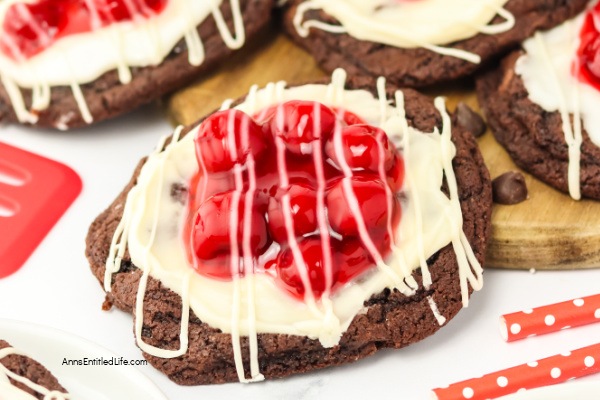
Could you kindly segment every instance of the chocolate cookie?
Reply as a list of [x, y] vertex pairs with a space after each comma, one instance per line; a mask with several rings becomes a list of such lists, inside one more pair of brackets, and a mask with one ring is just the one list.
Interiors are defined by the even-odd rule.
[[[345, 33], [333, 33], [323, 30], [319, 27], [310, 27], [308, 36], [302, 38], [293, 19], [298, 18], [298, 7], [303, 5], [306, 0], [290, 0], [284, 11], [284, 26], [287, 33], [300, 45], [310, 52], [324, 70], [330, 72], [339, 67], [346, 69], [350, 75], [375, 77], [382, 75], [398, 86], [419, 87], [453, 80], [469, 76], [499, 56], [516, 47], [523, 40], [538, 30], [553, 27], [581, 12], [589, 1], [585, 0], [543, 0], [539, 1], [519, 0], [508, 0], [504, 7], [514, 18], [514, 25], [511, 29], [498, 33], [480, 33], [465, 39], [441, 45], [445, 50], [435, 52], [422, 47], [404, 48], [369, 40], [362, 40]], [[340, 28], [338, 20], [319, 9], [308, 8], [303, 16], [303, 20], [317, 21], [333, 26], [332, 31]], [[470, 53], [480, 58], [480, 63], [449, 55], [442, 55], [448, 51], [458, 51]], [[490, 23], [499, 25], [504, 19], [498, 15]], [[362, 14], [355, 17], [362, 20], [369, 18], [369, 14]], [[391, 24], [390, 30], [399, 30], [403, 27]], [[410, 38], [415, 32], [403, 32]], [[373, 22], [374, 26], [381, 27], [379, 22]], [[461, 24], [457, 21], [455, 28]], [[436, 26], [430, 22], [426, 24]], [[385, 15], [385, 10], [380, 12]], [[376, 4], [387, 2], [381, 1]]]
[[[34, 106], [33, 89], [20, 87], [16, 81], [12, 81], [0, 64], [0, 75], [3, 79], [0, 88], [0, 122], [19, 122], [64, 130], [83, 126], [123, 114], [159, 98], [183, 86], [226, 59], [241, 43], [226, 45], [226, 36], [237, 33], [235, 20], [237, 13], [241, 13], [242, 32], [231, 40], [252, 41], [258, 32], [270, 21], [273, 0], [240, 0], [240, 10], [232, 9], [233, 1], [223, 0], [219, 8], [225, 24], [221, 29], [216, 22], [215, 15], [210, 13], [196, 28], [198, 41], [193, 39], [179, 40], [163, 60], [150, 60], [146, 66], [125, 66], [125, 75], [130, 71], [130, 79], [128, 83], [122, 79], [122, 71], [117, 71], [117, 66], [107, 69], [92, 80], [81, 83], [74, 80], [75, 88], [70, 85], [47, 85], [43, 82], [36, 82], [35, 88], [40, 94], [48, 89], [47, 106]], [[188, 46], [188, 41], [198, 47], [195, 61], [191, 62]], [[22, 70], [27, 71], [29, 59], [22, 64]], [[153, 2], [159, 4], [170, 4], [176, 0]], [[119, 43], [113, 39], [112, 49], [118, 47]], [[191, 32], [186, 32], [186, 38], [195, 36]], [[147, 43], [141, 42], [140, 47], [147, 47]], [[185, 26], [185, 21], [180, 21], [178, 25]], [[224, 29], [225, 25], [230, 32], [225, 33]], [[149, 34], [150, 40], [158, 40]], [[65, 37], [64, 41], [71, 40], [71, 37]], [[105, 36], [111, 32], [102, 31]], [[82, 95], [78, 99], [78, 89]], [[40, 66], [45, 64], [36, 60]]]
[[[503, 60], [499, 68], [486, 72], [477, 79], [477, 90], [479, 101], [493, 134], [498, 141], [508, 152], [517, 165], [549, 185], [565, 193], [569, 193], [569, 152], [563, 129], [563, 122], [560, 112], [548, 112], [531, 100], [522, 79], [515, 71], [515, 63], [525, 52], [516, 51]], [[600, 148], [591, 141], [587, 131], [583, 128], [582, 137], [579, 181], [581, 196], [600, 200]]]
[[[276, 378], [355, 361], [373, 354], [381, 348], [400, 348], [421, 340], [434, 333], [460, 310], [472, 291], [459, 271], [459, 263], [452, 244], [447, 244], [427, 258], [427, 263], [431, 276], [431, 285], [424, 286], [425, 272], [418, 267], [406, 280], [414, 279], [417, 289], [411, 294], [402, 293], [400, 289], [385, 289], [373, 295], [360, 305], [363, 309], [356, 314], [338, 339], [336, 345], [324, 346], [320, 340], [296, 334], [260, 332], [256, 335], [258, 369], [265, 378]], [[252, 341], [250, 335], [240, 337], [242, 365], [237, 365], [232, 344], [232, 335], [210, 325], [190, 310], [189, 323], [189, 344], [184, 354], [171, 358], [164, 358], [144, 352], [144, 356], [157, 368], [178, 384], [189, 385], [220, 383], [241, 380], [236, 366], [248, 371], [252, 369]], [[136, 294], [144, 273], [133, 263], [130, 250], [124, 254], [117, 272], [109, 276], [110, 291], [106, 294], [108, 301], [124, 311], [134, 314], [134, 318], [143, 318], [140, 334], [145, 344], [175, 352], [183, 344], [180, 339], [182, 319], [186, 312], [181, 296], [166, 287], [164, 283], [150, 276], [147, 282], [143, 307], [136, 303]], [[456, 199], [456, 206], [462, 211], [463, 231], [478, 262], [483, 264], [486, 247], [491, 231], [491, 185], [490, 178], [473, 136], [452, 122], [451, 140], [456, 148], [456, 154], [452, 161], [458, 192], [446, 181], [437, 189], [447, 201], [447, 194]], [[140, 162], [131, 181], [108, 209], [93, 222], [88, 233], [86, 253], [93, 273], [100, 282], [106, 282], [106, 268], [116, 230], [121, 230], [127, 195], [139, 184], [147, 158]], [[402, 90], [405, 102], [406, 119], [409, 126], [426, 132], [447, 129], [451, 118], [444, 119], [430, 99], [410, 89]], [[372, 80], [350, 79], [346, 84], [345, 89], [362, 89], [376, 97], [376, 83]], [[190, 188], [175, 184], [167, 192], [172, 204], [181, 203], [188, 195]], [[389, 88], [386, 93], [389, 99], [394, 99], [395, 88]], [[316, 85], [296, 87], [302, 90]], [[190, 132], [195, 127], [188, 127], [183, 133]], [[246, 100], [252, 104], [255, 98], [251, 97]], [[264, 294], [257, 291], [257, 298]], [[380, 103], [376, 101], [376, 110]]]
[[[41, 386], [49, 391], [54, 391], [66, 394], [66, 390], [62, 387], [58, 381], [46, 368], [36, 361], [26, 356], [21, 355], [17, 353], [8, 355], [4, 357], [0, 358], [0, 364], [16, 375], [27, 379], [33, 383]], [[44, 394], [34, 390], [30, 387], [22, 383], [15, 380], [8, 376], [9, 381], [14, 387], [31, 395], [40, 400], [46, 398]], [[5, 341], [0, 340], [0, 352], [3, 349], [12, 349], [11, 345]], [[0, 397], [8, 399], [13, 397], [4, 397], [3, 394], [10, 395], [3, 392], [0, 387]], [[50, 396], [54, 399], [61, 399], [64, 397]], [[4, 374], [0, 369], [0, 377]]]

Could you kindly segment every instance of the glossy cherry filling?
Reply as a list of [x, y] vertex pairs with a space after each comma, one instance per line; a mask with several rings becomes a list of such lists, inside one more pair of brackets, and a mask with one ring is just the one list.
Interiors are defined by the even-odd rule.
[[149, 18], [161, 12], [167, 4], [167, 0], [38, 0], [29, 2], [22, 1], [12, 4], [7, 10], [2, 23], [2, 32], [0, 32], [0, 50], [6, 55], [17, 61], [27, 59], [39, 53], [48, 48], [59, 39], [70, 35], [88, 32], [118, 22], [130, 21], [140, 18]]
[[199, 170], [191, 181], [188, 203], [188, 221], [184, 234], [189, 247], [189, 256], [198, 274], [226, 281], [250, 273], [265, 273], [271, 275], [279, 285], [296, 297], [303, 299], [309, 287], [316, 299], [326, 292], [330, 293], [373, 267], [375, 259], [387, 257], [391, 253], [392, 239], [401, 217], [401, 206], [397, 195], [404, 181], [404, 164], [400, 155], [381, 129], [368, 125], [352, 113], [331, 109], [319, 103], [306, 101], [291, 101], [265, 110], [252, 117], [238, 110], [216, 112], [200, 125], [194, 139]]
[[580, 33], [580, 45], [577, 52], [577, 61], [574, 68], [576, 74], [580, 80], [600, 90], [600, 3], [597, 3], [594, 8], [590, 9], [585, 17], [584, 23]]

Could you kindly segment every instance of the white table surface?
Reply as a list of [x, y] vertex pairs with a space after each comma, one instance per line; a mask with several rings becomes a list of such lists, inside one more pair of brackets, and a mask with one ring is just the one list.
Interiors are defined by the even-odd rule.
[[[600, 293], [600, 270], [557, 272], [540, 272], [497, 270], [485, 271], [485, 284], [483, 290], [473, 296], [471, 305], [435, 335], [406, 349], [385, 351], [365, 360], [350, 365], [276, 381], [249, 385], [235, 384], [199, 387], [180, 387], [149, 366], [138, 367], [172, 400], [211, 399], [363, 399], [383, 395], [396, 399], [411, 400], [430, 399], [430, 389], [566, 351], [600, 342], [600, 323], [509, 344], [503, 342], [499, 334], [498, 318], [501, 314], [577, 297]], [[35, 130], [12, 126], [0, 126], [0, 140], [70, 165], [81, 176], [84, 186], [82, 193], [29, 259], [20, 271], [0, 281], [0, 317], [36, 323], [64, 330], [91, 340], [127, 358], [141, 359], [141, 353], [134, 343], [131, 316], [117, 310], [105, 312], [100, 309], [105, 295], [91, 272], [84, 255], [84, 242], [89, 224], [112, 201], [129, 179], [138, 160], [152, 150], [160, 137], [170, 132], [171, 128], [159, 108], [152, 106], [125, 117], [95, 127], [69, 132]], [[600, 380], [600, 376], [591, 376], [585, 380]]]

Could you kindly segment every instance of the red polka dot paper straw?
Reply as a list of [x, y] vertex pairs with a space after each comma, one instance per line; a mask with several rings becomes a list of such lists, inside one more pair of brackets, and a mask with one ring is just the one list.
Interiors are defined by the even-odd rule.
[[509, 342], [532, 336], [536, 336], [569, 328], [593, 323], [600, 322], [600, 294], [590, 296], [562, 302], [519, 312], [504, 315], [500, 317], [500, 328], [502, 337]]
[[524, 390], [553, 385], [573, 379], [600, 372], [600, 343], [594, 345], [514, 367], [486, 375], [480, 378], [476, 378], [453, 384], [448, 387], [434, 389], [432, 398], [439, 400], [478, 400], [493, 399], [518, 392]]

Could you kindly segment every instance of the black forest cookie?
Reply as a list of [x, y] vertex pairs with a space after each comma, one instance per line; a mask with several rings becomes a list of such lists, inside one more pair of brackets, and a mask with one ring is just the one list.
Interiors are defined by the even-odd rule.
[[350, 0], [289, 0], [284, 12], [284, 27], [293, 39], [311, 53], [323, 69], [330, 72], [339, 66], [345, 68], [351, 76], [386, 76], [390, 82], [400, 86], [420, 87], [471, 75], [484, 64], [516, 46], [539, 29], [548, 29], [574, 16], [584, 8], [587, 0], [382, 0], [371, 1]]
[[17, 0], [0, 2], [0, 121], [19, 122], [64, 130], [100, 121], [132, 110], [188, 83], [201, 72], [211, 67], [249, 40], [270, 20], [272, 0], [226, 0], [204, 1], [178, 0], [109, 0], [95, 1], [73, 0], [58, 1], [48, 0]]
[[495, 136], [519, 166], [553, 187], [571, 195], [575, 200], [584, 197], [600, 200], [600, 85], [600, 3], [592, 2], [588, 10], [558, 27], [546, 32], [540, 32], [523, 43], [523, 49], [508, 56], [497, 69], [487, 72], [478, 79], [477, 88], [480, 103]]
[[129, 185], [89, 229], [86, 254], [96, 277], [104, 284], [108, 301], [135, 315], [135, 339], [149, 361], [177, 383], [189, 385], [238, 381], [247, 382], [290, 375], [358, 360], [386, 347], [401, 348], [431, 335], [467, 305], [472, 291], [482, 288], [482, 262], [490, 233], [491, 181], [473, 137], [450, 118], [441, 97], [433, 101], [415, 92], [386, 85], [385, 79], [347, 80], [344, 70], [336, 70], [331, 82], [288, 87], [283, 81], [259, 89], [255, 86], [243, 100], [225, 103], [221, 110], [188, 129], [180, 128], [141, 163]]
[[0, 399], [12, 400], [19, 399], [19, 400], [40, 399], [65, 400], [71, 398], [55, 377], [44, 367], [36, 361], [30, 358], [20, 351], [14, 348], [6, 341], [0, 340]]

